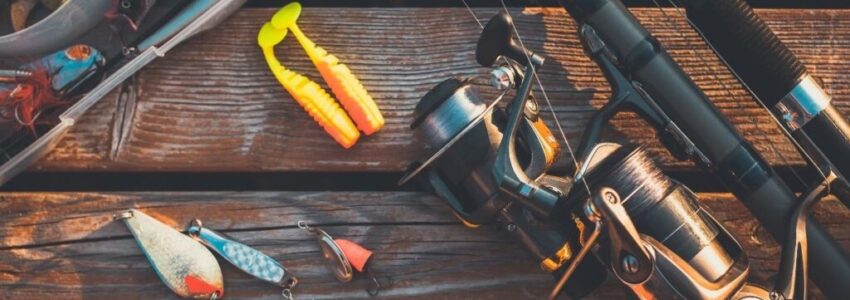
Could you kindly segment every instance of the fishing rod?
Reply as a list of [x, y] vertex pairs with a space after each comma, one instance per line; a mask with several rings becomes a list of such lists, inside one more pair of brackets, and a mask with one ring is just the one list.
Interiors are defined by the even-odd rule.
[[835, 172], [838, 178], [832, 183], [832, 191], [846, 206], [850, 208], [850, 184], [845, 177], [850, 171], [850, 127], [845, 118], [831, 103], [831, 98], [805, 66], [778, 38], [744, 1], [736, 0], [704, 1], [700, 0], [681, 0], [687, 14], [686, 18], [739, 80], [751, 93], [758, 104], [769, 110], [809, 163], [817, 168], [821, 175]]
[[[783, 296], [795, 291], [795, 282], [782, 280], [769, 290], [747, 282], [749, 271], [748, 258], [733, 236], [704, 208], [690, 189], [663, 174], [641, 147], [589, 140], [583, 144], [588, 150], [577, 158], [578, 167], [572, 176], [557, 176], [547, 173], [560, 153], [560, 144], [539, 116], [540, 108], [531, 91], [537, 76], [536, 69], [544, 64], [546, 58], [524, 47], [509, 15], [503, 12], [492, 18], [484, 27], [476, 49], [476, 59], [482, 66], [491, 67], [490, 84], [503, 93], [489, 104], [480, 99], [476, 85], [478, 77], [445, 80], [430, 90], [416, 106], [411, 127], [421, 139], [438, 150], [421, 163], [414, 163], [400, 183], [414, 178], [449, 204], [457, 217], [470, 228], [495, 222], [520, 240], [539, 262], [541, 268], [560, 278], [549, 298], [556, 298], [563, 291], [571, 297], [580, 297], [595, 289], [609, 271], [638, 298], [730, 299], [770, 299], [771, 291]], [[798, 230], [805, 231], [808, 211], [821, 196], [823, 188], [812, 193], [793, 211]], [[779, 278], [805, 278], [806, 261], [782, 265]], [[612, 101], [637, 103], [640, 94], [628, 89], [616, 89]], [[625, 77], [609, 68], [605, 71], [615, 87], [631, 87]], [[594, 58], [600, 58], [602, 44], [596, 39], [586, 39], [586, 46]], [[495, 106], [511, 89], [514, 97], [505, 108]], [[584, 136], [593, 135], [596, 128], [589, 128]], [[661, 112], [647, 112], [662, 120]], [[565, 141], [568, 151], [575, 156], [569, 143]], [[788, 239], [806, 238], [791, 234]], [[548, 104], [548, 97], [541, 89], [541, 93]]]
[[[781, 245], [789, 239], [789, 228], [799, 229], [802, 224], [791, 223], [796, 227], [789, 226], [789, 216], [796, 216], [804, 201], [798, 199], [785, 183], [730, 123], [711, 103], [706, 96], [672, 59], [658, 42], [618, 0], [573, 0], [563, 4], [571, 16], [579, 23], [580, 35], [587, 51], [611, 83], [614, 96], [591, 121], [592, 128], [605, 123], [615, 114], [624, 109], [631, 109], [652, 125], [658, 133], [663, 144], [678, 158], [691, 158], [699, 165], [711, 172], [740, 200]], [[850, 277], [850, 260], [838, 245], [815, 220], [809, 219], [803, 227], [802, 233], [793, 238], [796, 244], [808, 245], [814, 280], [828, 296], [835, 298], [850, 293], [850, 286], [838, 282]], [[830, 181], [825, 181], [806, 192], [802, 198], [819, 198], [827, 192], [823, 185]], [[581, 154], [598, 137], [597, 130], [590, 129], [579, 148]]]
[[[446, 201], [467, 227], [496, 222], [518, 237], [540, 262], [540, 266], [560, 279], [549, 297], [556, 298], [562, 290], [574, 298], [586, 294], [598, 285], [607, 270], [638, 298], [733, 299], [805, 298], [810, 250], [816, 271], [843, 279], [848, 268], [843, 251], [808, 217], [810, 208], [828, 192], [832, 175], [798, 199], [675, 63], [664, 50], [618, 1], [572, 1], [564, 6], [579, 23], [579, 34], [587, 54], [597, 63], [613, 89], [610, 101], [593, 116], [575, 153], [556, 118], [555, 123], [576, 166], [572, 177], [554, 176], [547, 173], [560, 151], [557, 140], [539, 116], [540, 109], [530, 90], [535, 82], [553, 117], [554, 111], [536, 72], [546, 58], [526, 48], [507, 11], [495, 17], [484, 27], [475, 52], [478, 63], [491, 68], [501, 58], [503, 62], [490, 73], [491, 85], [503, 90], [503, 95], [488, 104], [480, 100], [473, 86], [475, 79], [448, 79], [430, 90], [415, 107], [412, 129], [437, 151], [421, 163], [412, 165], [401, 183], [415, 177]], [[766, 288], [747, 282], [749, 267], [745, 253], [731, 235], [698, 203], [696, 195], [684, 186], [663, 175], [639, 147], [599, 142], [599, 132], [612, 116], [626, 108], [636, 112], [655, 128], [664, 144], [678, 159], [690, 158], [722, 179], [784, 246], [778, 279], [773, 286]], [[496, 106], [508, 89], [514, 89], [513, 100], [503, 109]], [[841, 288], [821, 278], [827, 296]]]
[[[772, 113], [773, 118], [809, 164], [815, 168], [822, 177], [824, 182], [830, 181], [829, 192], [843, 202], [845, 206], [850, 207], [850, 184], [844, 174], [850, 174], [850, 158], [845, 157], [850, 151], [850, 128], [843, 115], [831, 104], [831, 98], [805, 66], [779, 39], [745, 2], [736, 0], [701, 1], [697, 0], [683, 0], [681, 4], [685, 9], [685, 18], [742, 84], [749, 91], [756, 103]], [[790, 261], [798, 258], [786, 251], [781, 258], [781, 264], [787, 265]], [[806, 245], [795, 245], [786, 240], [785, 247], [805, 250]], [[780, 277], [776, 280], [794, 280]], [[678, 9], [678, 4], [670, 2]], [[806, 282], [801, 282], [803, 290]]]

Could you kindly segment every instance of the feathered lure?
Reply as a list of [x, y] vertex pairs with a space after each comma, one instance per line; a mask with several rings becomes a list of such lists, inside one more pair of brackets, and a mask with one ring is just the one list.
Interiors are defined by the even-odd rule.
[[35, 124], [40, 115], [49, 108], [65, 105], [69, 102], [64, 98], [68, 91], [95, 72], [104, 63], [105, 59], [99, 51], [87, 45], [75, 45], [24, 65], [14, 72], [17, 76], [3, 80], [8, 82], [0, 82], [0, 118], [17, 121], [8, 123], [29, 128], [33, 135], [36, 135]]

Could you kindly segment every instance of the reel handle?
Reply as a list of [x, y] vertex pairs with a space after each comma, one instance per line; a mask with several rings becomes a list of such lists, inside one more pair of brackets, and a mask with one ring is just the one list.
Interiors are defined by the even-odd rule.
[[489, 21], [483, 30], [479, 39], [476, 49], [476, 61], [483, 66], [488, 67], [492, 66], [500, 56], [504, 56], [513, 60], [525, 66], [531, 64], [536, 67], [542, 65], [544, 60], [541, 56], [535, 54], [531, 51], [516, 44], [513, 38], [515, 31], [513, 22], [511, 17], [504, 12], [500, 12]]

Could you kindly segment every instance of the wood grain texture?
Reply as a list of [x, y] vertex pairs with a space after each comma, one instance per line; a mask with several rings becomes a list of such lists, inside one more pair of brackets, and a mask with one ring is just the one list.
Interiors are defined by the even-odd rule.
[[[368, 282], [361, 274], [350, 284], [337, 283], [330, 272], [322, 266], [318, 246], [311, 236], [295, 227], [299, 219], [321, 227], [334, 236], [350, 239], [374, 250], [373, 271], [393, 277], [395, 285], [381, 294], [392, 299], [466, 299], [473, 296], [479, 299], [541, 299], [548, 293], [553, 281], [507, 233], [494, 227], [466, 228], [454, 218], [442, 200], [425, 194], [408, 192], [354, 193], [247, 192], [162, 193], [2, 193], [0, 197], [0, 299], [104, 299], [171, 298], [175, 297], [158, 279], [122, 222], [112, 220], [113, 214], [131, 207], [138, 208], [177, 228], [182, 228], [193, 218], [200, 218], [208, 228], [219, 230], [278, 259], [302, 280], [295, 295], [305, 299], [343, 299], [370, 298], [363, 289]], [[701, 198], [746, 249], [750, 257], [755, 279], [763, 279], [776, 271], [780, 249], [757, 224], [742, 205], [727, 194], [700, 194]], [[225, 292], [228, 298], [275, 298], [279, 290], [249, 277], [222, 261], [225, 278]], [[836, 199], [828, 198], [819, 204], [815, 214], [845, 248], [850, 248], [850, 214]], [[609, 299], [622, 297], [619, 287], [610, 281], [590, 299]]]
[[[447, 77], [485, 73], [474, 61], [474, 49], [480, 28], [465, 8], [305, 8], [298, 24], [316, 42], [344, 61], [362, 81], [383, 111], [387, 121], [383, 131], [360, 140], [352, 150], [342, 150], [290, 98], [270, 75], [255, 42], [256, 31], [275, 9], [243, 9], [219, 27], [188, 42], [139, 73], [134, 99], [120, 99], [115, 91], [94, 107], [45, 159], [36, 165], [35, 170], [190, 171], [401, 171], [411, 161], [431, 152], [407, 129], [415, 103], [432, 86]], [[575, 145], [592, 111], [603, 104], [610, 90], [594, 63], [585, 57], [576, 36], [574, 22], [560, 9], [512, 9], [521, 36], [526, 44], [549, 58], [540, 72], [543, 84], [569, 140]], [[764, 110], [756, 105], [675, 10], [634, 9], [635, 14], [662, 42], [718, 106], [771, 163], [798, 165], [803, 163]], [[850, 109], [850, 10], [758, 10], [759, 14], [824, 83], [835, 104], [846, 114]], [[622, 114], [606, 132], [608, 138], [645, 144], [666, 168], [691, 168], [691, 163], [674, 161], [658, 144], [652, 132], [632, 114]], [[286, 39], [276, 50], [284, 65], [322, 83], [318, 73], [293, 39]], [[497, 9], [474, 9], [479, 19], [486, 21]]]

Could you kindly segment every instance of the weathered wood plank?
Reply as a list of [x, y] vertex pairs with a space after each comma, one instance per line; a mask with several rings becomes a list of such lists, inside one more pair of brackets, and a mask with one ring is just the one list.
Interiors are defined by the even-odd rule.
[[[360, 78], [384, 112], [388, 123], [382, 132], [362, 139], [353, 150], [342, 150], [290, 99], [267, 71], [254, 38], [259, 27], [275, 11], [271, 9], [243, 9], [220, 27], [187, 43], [139, 74], [136, 100], [118, 100], [116, 92], [107, 97], [83, 118], [59, 146], [36, 166], [36, 170], [72, 170], [179, 171], [194, 170], [241, 171], [264, 170], [306, 171], [400, 171], [411, 161], [429, 152], [407, 127], [414, 104], [431, 86], [447, 77], [485, 72], [474, 61], [474, 47], [480, 29], [464, 8], [306, 8], [299, 24], [316, 42], [341, 58]], [[574, 145], [592, 110], [603, 104], [610, 90], [595, 65], [584, 55], [576, 38], [575, 25], [561, 9], [512, 11], [525, 44], [549, 57], [540, 74], [569, 139]], [[803, 163], [785, 140], [764, 110], [755, 105], [675, 10], [633, 9], [641, 21], [655, 34], [720, 108], [772, 163], [797, 165]], [[841, 111], [850, 112], [850, 62], [850, 10], [761, 10], [757, 11], [821, 80]], [[667, 167], [690, 167], [690, 163], [674, 162], [642, 123], [629, 113], [618, 118], [606, 136], [650, 145], [649, 149]], [[276, 50], [285, 65], [321, 82], [320, 78], [294, 39], [287, 39]], [[476, 9], [479, 19], [486, 21], [497, 9]]]
[[[505, 233], [493, 227], [470, 229], [459, 224], [441, 200], [425, 194], [404, 192], [309, 193], [289, 192], [209, 192], [197, 193], [0, 193], [0, 299], [80, 298], [100, 299], [172, 298], [170, 291], [159, 281], [121, 221], [112, 221], [112, 214], [130, 207], [139, 208], [180, 229], [193, 218], [201, 218], [207, 227], [220, 230], [277, 258], [302, 279], [295, 295], [307, 299], [369, 298], [362, 289], [368, 281], [362, 277], [349, 284], [339, 284], [321, 264], [318, 247], [312, 237], [296, 228], [298, 219], [321, 225], [331, 234], [353, 240], [373, 249], [376, 253], [372, 266], [378, 272], [392, 276], [396, 285], [382, 293], [390, 298], [419, 299], [452, 299], [469, 298], [492, 299], [543, 298], [554, 281]], [[701, 194], [702, 199], [749, 252], [755, 278], [764, 278], [776, 270], [779, 248], [759, 227], [743, 206], [727, 194]], [[226, 295], [235, 298], [275, 298], [279, 290], [248, 277], [232, 267], [224, 266]], [[844, 247], [850, 248], [850, 214], [837, 200], [827, 199], [816, 209], [816, 215]], [[610, 281], [606, 287], [598, 290], [592, 298], [620, 298], [619, 288]]]

